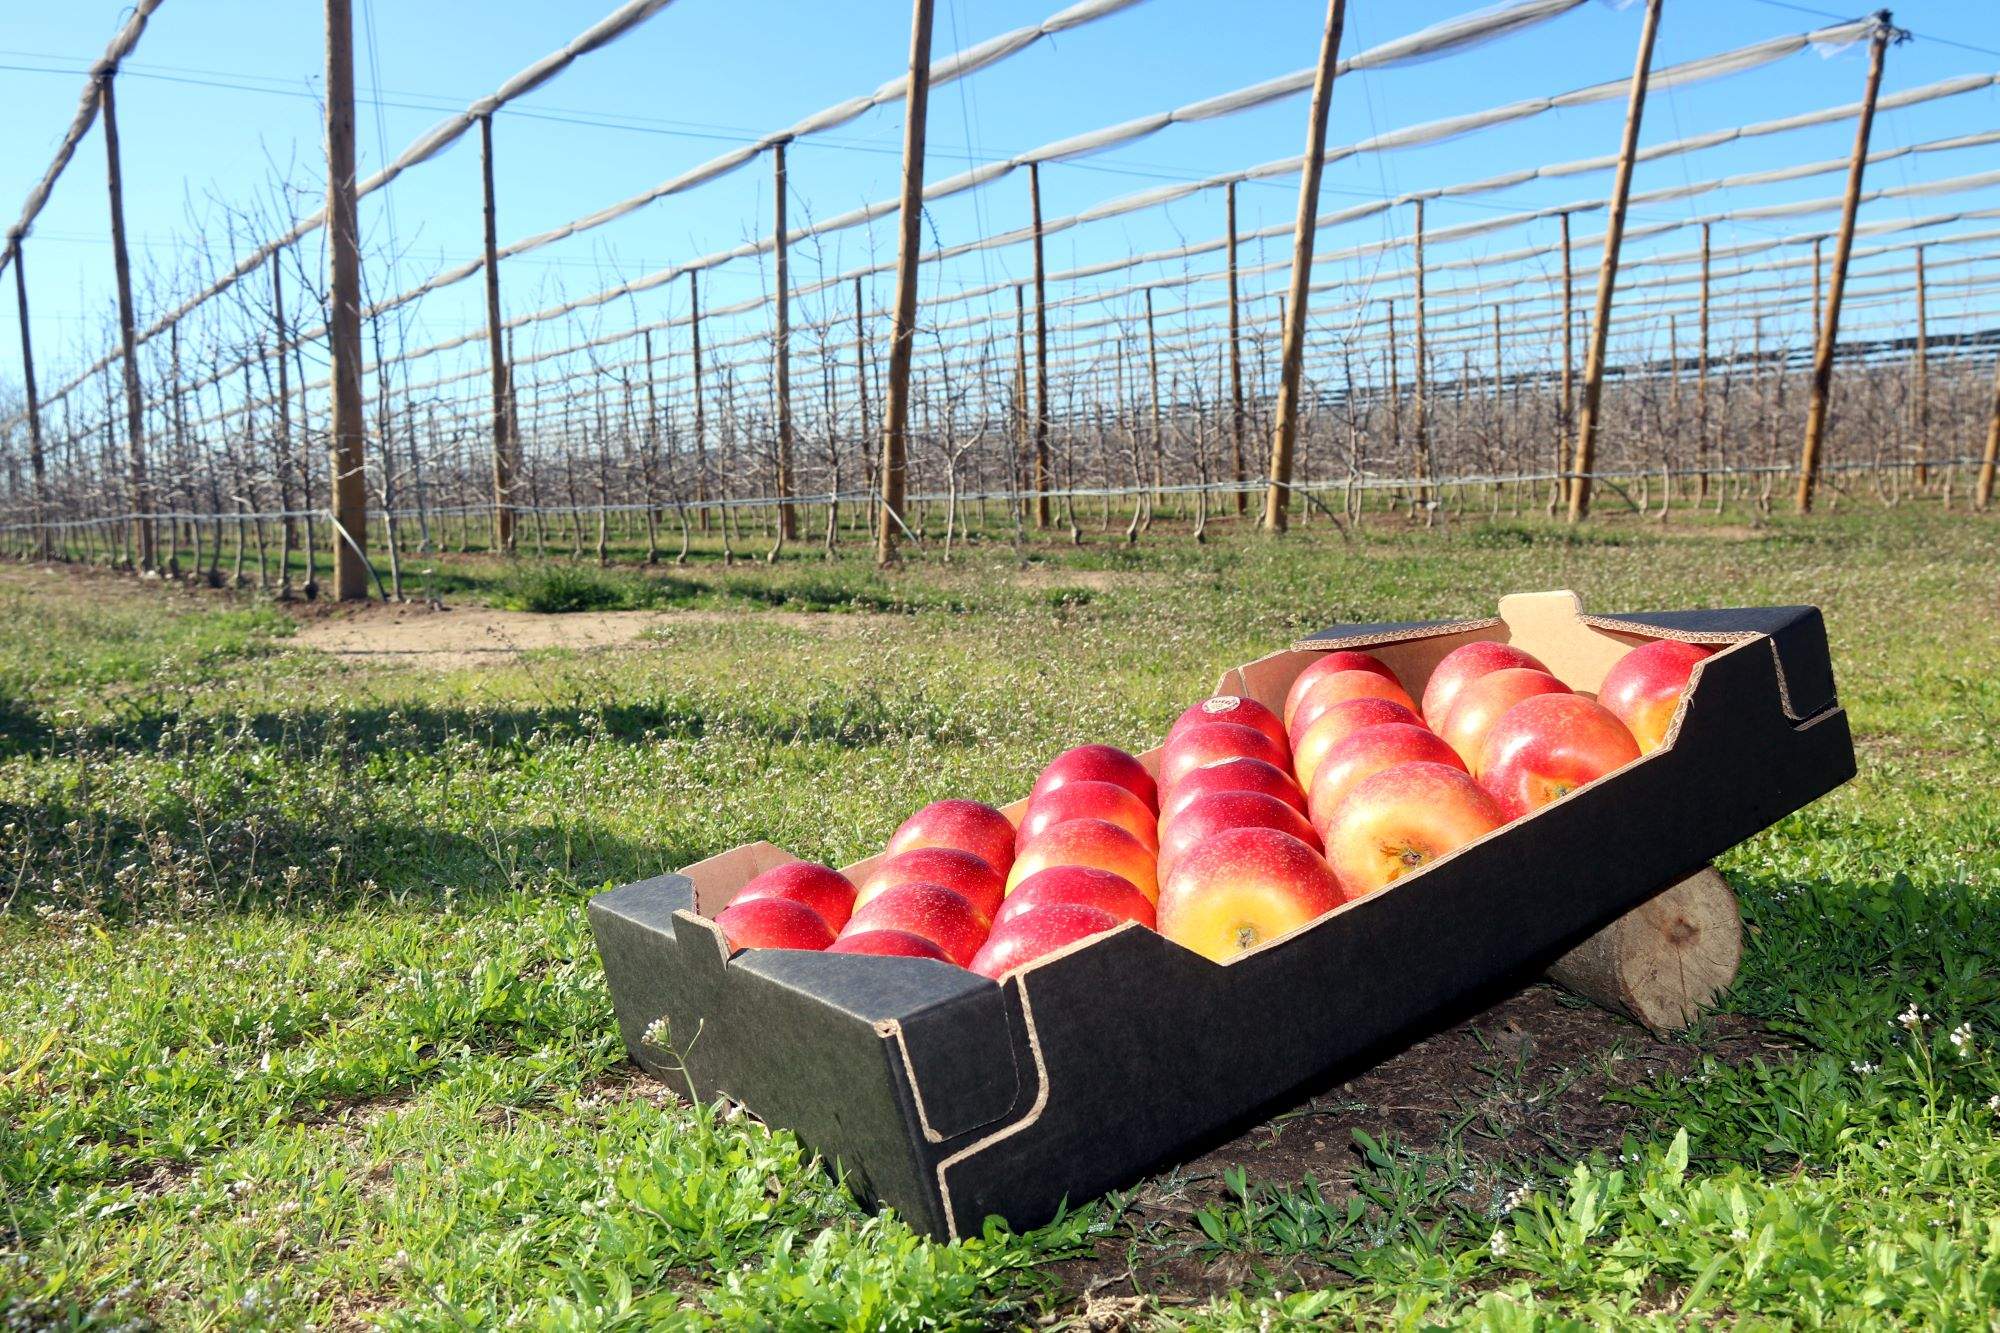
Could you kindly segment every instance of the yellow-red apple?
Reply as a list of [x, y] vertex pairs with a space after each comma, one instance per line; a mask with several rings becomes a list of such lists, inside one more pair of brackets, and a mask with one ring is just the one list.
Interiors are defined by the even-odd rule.
[[1121, 920], [1101, 908], [1078, 903], [1051, 903], [1027, 911], [995, 929], [970, 963], [971, 970], [998, 981], [1010, 972], [1078, 941], [1114, 929]]
[[1049, 827], [1018, 853], [1005, 887], [1010, 894], [1022, 881], [1038, 872], [1056, 866], [1088, 866], [1123, 877], [1150, 900], [1157, 899], [1158, 892], [1155, 854], [1128, 830], [1101, 820], [1087, 818], [1066, 821]]
[[1158, 808], [1158, 791], [1154, 778], [1137, 759], [1125, 751], [1109, 745], [1090, 744], [1072, 748], [1057, 756], [1039, 775], [1031, 791], [1031, 797], [1059, 787], [1070, 781], [1096, 780], [1112, 782], [1128, 788], [1150, 808]]
[[1288, 736], [1295, 751], [1308, 730], [1328, 711], [1344, 703], [1361, 698], [1376, 698], [1396, 703], [1414, 712], [1416, 704], [1398, 682], [1373, 672], [1353, 670], [1325, 675], [1314, 682], [1299, 698], [1288, 724]]
[[840, 936], [825, 951], [836, 953], [927, 958], [948, 963], [952, 961], [941, 947], [927, 939], [903, 930], [879, 929]]
[[1283, 711], [1283, 719], [1289, 731], [1298, 703], [1318, 679], [1343, 671], [1360, 670], [1373, 672], [1401, 685], [1394, 672], [1378, 658], [1368, 652], [1349, 650], [1335, 650], [1323, 654], [1302, 669], [1289, 688]]
[[1170, 795], [1178, 782], [1189, 773], [1205, 766], [1240, 757], [1257, 758], [1277, 766], [1287, 765], [1291, 757], [1284, 743], [1253, 727], [1227, 722], [1214, 722], [1190, 728], [1166, 743], [1160, 758], [1160, 787]]
[[856, 894], [855, 886], [836, 870], [821, 864], [798, 861], [776, 867], [755, 877], [731, 899], [731, 905], [769, 898], [785, 899], [802, 903], [818, 913], [830, 930], [838, 933], [845, 925], [851, 914]]
[[1436, 762], [1464, 771], [1465, 765], [1449, 744], [1419, 723], [1391, 722], [1365, 727], [1348, 735], [1328, 750], [1314, 777], [1308, 805], [1312, 824], [1325, 836], [1336, 811], [1353, 787], [1377, 773], [1407, 762]]
[[1015, 843], [1015, 828], [1005, 815], [989, 805], [965, 799], [945, 799], [927, 805], [906, 819], [886, 845], [885, 855], [926, 847], [946, 847], [968, 852], [986, 861], [995, 871], [1004, 875], [1012, 861]]
[[959, 893], [990, 921], [1004, 895], [1005, 879], [982, 858], [955, 848], [930, 847], [913, 849], [882, 858], [859, 887], [854, 906], [856, 912], [880, 893], [904, 883], [931, 883]]
[[1084, 780], [1067, 783], [1031, 799], [1017, 834], [1015, 847], [1024, 848], [1049, 827], [1074, 819], [1092, 818], [1115, 824], [1133, 834], [1151, 850], [1158, 850], [1157, 822], [1152, 810], [1126, 787], [1104, 781]]
[[1162, 882], [1171, 879], [1175, 865], [1190, 852], [1211, 838], [1232, 829], [1258, 827], [1282, 831], [1319, 850], [1320, 838], [1307, 821], [1294, 807], [1274, 797], [1255, 792], [1227, 791], [1212, 793], [1187, 806], [1165, 824], [1158, 863], [1158, 875]]
[[921, 937], [939, 946], [954, 963], [965, 966], [986, 938], [992, 922], [961, 895], [938, 885], [912, 882], [894, 886], [871, 899], [854, 913], [843, 936], [878, 930], [901, 930]]
[[1486, 735], [1480, 766], [1480, 781], [1510, 819], [1520, 817], [1640, 757], [1639, 747], [1625, 725], [1605, 706], [1576, 694], [1548, 694], [1526, 699], [1506, 712]]
[[1263, 732], [1281, 746], [1287, 743], [1285, 726], [1276, 715], [1255, 700], [1235, 695], [1217, 695], [1202, 701], [1183, 712], [1166, 734], [1168, 743], [1190, 728], [1212, 722], [1229, 722], [1253, 727]]
[[1383, 770], [1357, 784], [1331, 816], [1326, 839], [1328, 858], [1349, 900], [1370, 894], [1502, 825], [1505, 817], [1494, 799], [1460, 768], [1432, 762], [1412, 762]]
[[1260, 759], [1242, 757], [1226, 760], [1197, 769], [1184, 776], [1163, 800], [1160, 822], [1162, 829], [1187, 805], [1204, 796], [1220, 791], [1255, 791], [1283, 801], [1303, 814], [1306, 808], [1304, 796], [1295, 780], [1286, 770]]
[[1627, 727], [1643, 754], [1651, 752], [1661, 745], [1695, 666], [1715, 650], [1701, 645], [1663, 639], [1641, 645], [1628, 652], [1609, 670], [1596, 698]]
[[1445, 656], [1432, 671], [1423, 693], [1422, 716], [1427, 725], [1440, 732], [1458, 696], [1473, 680], [1497, 670], [1512, 668], [1523, 668], [1547, 672], [1546, 665], [1523, 650], [1502, 642], [1480, 640], [1463, 645]]
[[1502, 668], [1474, 679], [1459, 693], [1438, 733], [1452, 746], [1474, 777], [1480, 776], [1479, 763], [1487, 733], [1503, 714], [1523, 700], [1537, 695], [1569, 693], [1568, 688], [1547, 672], [1530, 668]]
[[732, 949], [759, 948], [785, 948], [823, 951], [834, 941], [834, 933], [818, 913], [804, 903], [782, 898], [767, 897], [732, 904], [715, 917]]
[[1423, 725], [1414, 712], [1403, 704], [1380, 697], [1360, 697], [1334, 704], [1318, 715], [1300, 734], [1293, 752], [1294, 773], [1301, 788], [1309, 792], [1318, 769], [1329, 751], [1349, 736], [1368, 727], [1393, 723]]
[[1033, 909], [1059, 903], [1079, 904], [1099, 908], [1119, 920], [1133, 920], [1150, 928], [1155, 925], [1156, 915], [1153, 903], [1122, 876], [1084, 866], [1060, 866], [1043, 870], [1023, 880], [1006, 899], [994, 920], [994, 930]]
[[1290, 834], [1271, 828], [1238, 828], [1208, 838], [1179, 861], [1163, 889], [1158, 904], [1158, 928], [1165, 936], [1210, 959], [1222, 962], [1296, 928], [1333, 909], [1343, 901], [1340, 886], [1325, 860], [1309, 844]]

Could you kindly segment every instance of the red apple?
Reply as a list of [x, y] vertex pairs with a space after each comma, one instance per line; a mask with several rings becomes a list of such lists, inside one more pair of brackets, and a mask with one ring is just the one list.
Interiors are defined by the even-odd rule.
[[859, 887], [854, 906], [856, 912], [876, 896], [898, 884], [915, 882], [935, 884], [958, 893], [988, 919], [998, 909], [1007, 881], [983, 859], [971, 853], [952, 848], [918, 848], [884, 857]]
[[1326, 835], [1335, 811], [1353, 788], [1374, 774], [1406, 762], [1435, 762], [1464, 771], [1466, 765], [1448, 743], [1418, 723], [1392, 722], [1363, 728], [1350, 734], [1328, 750], [1315, 775], [1308, 805], [1314, 826]]
[[851, 913], [856, 893], [855, 887], [845, 876], [825, 865], [796, 861], [779, 866], [755, 877], [731, 899], [731, 905], [769, 898], [784, 899], [804, 904], [820, 915], [830, 930], [837, 933], [844, 927]]
[[1639, 747], [1625, 725], [1605, 706], [1576, 694], [1549, 694], [1528, 698], [1507, 711], [1486, 735], [1480, 766], [1481, 781], [1510, 819], [1519, 817], [1640, 757]]
[[1157, 869], [1162, 882], [1171, 879], [1175, 865], [1187, 854], [1211, 838], [1234, 828], [1262, 827], [1282, 831], [1319, 850], [1320, 838], [1307, 821], [1294, 807], [1274, 797], [1255, 792], [1229, 791], [1212, 793], [1187, 806], [1165, 825]]
[[1031, 798], [1072, 781], [1107, 781], [1126, 787], [1151, 808], [1157, 808], [1158, 794], [1155, 780], [1141, 762], [1125, 751], [1109, 745], [1090, 744], [1072, 748], [1059, 755], [1042, 770], [1031, 791]]
[[1331, 705], [1302, 730], [1293, 752], [1294, 772], [1301, 788], [1309, 792], [1315, 776], [1327, 753], [1347, 737], [1367, 727], [1395, 723], [1422, 725], [1416, 714], [1406, 705], [1381, 697], [1360, 697]]
[[1626, 726], [1643, 753], [1650, 753], [1662, 744], [1695, 665], [1714, 652], [1712, 648], [1665, 638], [1641, 645], [1625, 653], [1606, 676], [1596, 698]]
[[927, 939], [903, 930], [880, 929], [843, 935], [825, 950], [834, 953], [926, 958], [946, 962], [952, 961], [941, 947]]
[[1151, 901], [1122, 876], [1085, 866], [1061, 866], [1042, 870], [1022, 881], [1007, 898], [994, 920], [994, 930], [1033, 909], [1060, 903], [1080, 904], [1101, 909], [1118, 920], [1132, 920], [1151, 928], [1155, 923], [1155, 910]]
[[960, 894], [938, 885], [910, 882], [885, 890], [857, 910], [843, 935], [860, 934], [878, 930], [898, 930], [922, 937], [941, 948], [952, 961], [964, 967], [984, 941], [991, 922]]
[[1397, 682], [1368, 671], [1355, 670], [1322, 676], [1301, 695], [1288, 725], [1288, 734], [1295, 749], [1304, 735], [1319, 718], [1335, 706], [1360, 698], [1377, 698], [1396, 703], [1414, 712], [1416, 704]]
[[1049, 827], [1078, 818], [1099, 819], [1126, 829], [1153, 851], [1158, 847], [1157, 821], [1150, 807], [1127, 788], [1113, 783], [1091, 780], [1070, 782], [1031, 799], [1016, 838], [1016, 848], [1024, 848]]
[[716, 924], [721, 927], [732, 950], [751, 948], [787, 948], [819, 951], [825, 949], [834, 941], [834, 933], [815, 910], [803, 903], [781, 898], [760, 898], [747, 902], [733, 903], [716, 916]]
[[1397, 681], [1395, 673], [1371, 653], [1349, 650], [1336, 650], [1325, 653], [1303, 668], [1289, 688], [1283, 711], [1283, 719], [1289, 731], [1299, 701], [1318, 679], [1343, 671], [1360, 670], [1374, 672], [1393, 682]]
[[1489, 794], [1459, 768], [1433, 762], [1413, 762], [1383, 770], [1357, 784], [1333, 814], [1327, 832], [1328, 859], [1349, 899], [1364, 896], [1501, 826], [1505, 816]]
[[1278, 744], [1286, 744], [1285, 726], [1276, 715], [1255, 700], [1235, 695], [1217, 695], [1188, 708], [1176, 721], [1167, 734], [1168, 743], [1192, 727], [1212, 722], [1229, 722], [1253, 727], [1263, 732]]
[[1531, 668], [1502, 668], [1472, 680], [1458, 695], [1438, 733], [1450, 744], [1475, 778], [1480, 775], [1479, 763], [1487, 733], [1503, 714], [1523, 700], [1537, 695], [1569, 693], [1567, 687], [1549, 673]]
[[998, 981], [1009, 972], [1085, 938], [1117, 928], [1120, 919], [1099, 908], [1077, 903], [1053, 903], [1023, 913], [994, 930], [971, 962], [970, 969]]
[[1240, 757], [1196, 769], [1183, 777], [1163, 800], [1160, 824], [1162, 828], [1180, 811], [1199, 798], [1219, 791], [1255, 791], [1283, 801], [1304, 814], [1306, 808], [1304, 797], [1295, 780], [1285, 770], [1260, 759]]
[[1159, 930], [1167, 937], [1212, 960], [1223, 961], [1303, 925], [1338, 906], [1343, 899], [1340, 886], [1328, 864], [1310, 845], [1286, 832], [1269, 828], [1240, 828], [1218, 834], [1201, 843], [1179, 861], [1161, 893], [1158, 905]]
[[894, 855], [903, 851], [929, 847], [953, 848], [978, 856], [1003, 876], [1011, 864], [1015, 842], [1015, 830], [1010, 820], [994, 807], [970, 800], [948, 799], [930, 803], [905, 820], [886, 845], [885, 854]]
[[1202, 767], [1240, 757], [1257, 758], [1277, 766], [1287, 766], [1291, 757], [1284, 743], [1253, 727], [1227, 722], [1213, 722], [1191, 728], [1167, 742], [1160, 759], [1160, 787], [1170, 795], [1177, 783], [1189, 773]]
[[1423, 693], [1422, 716], [1427, 724], [1440, 733], [1458, 695], [1472, 681], [1493, 671], [1510, 668], [1522, 668], [1548, 672], [1542, 662], [1524, 651], [1502, 642], [1481, 640], [1465, 644], [1446, 655], [1432, 671]]
[[1086, 818], [1067, 821], [1048, 828], [1018, 853], [1005, 888], [1010, 893], [1029, 876], [1054, 866], [1087, 866], [1122, 876], [1150, 900], [1157, 898], [1156, 858], [1152, 851], [1124, 828], [1099, 820]]

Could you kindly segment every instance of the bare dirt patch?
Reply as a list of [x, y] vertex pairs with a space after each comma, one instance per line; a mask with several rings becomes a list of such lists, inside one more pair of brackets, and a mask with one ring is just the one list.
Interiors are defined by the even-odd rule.
[[409, 664], [433, 669], [460, 669], [504, 664], [526, 652], [550, 649], [588, 651], [631, 647], [660, 632], [679, 627], [751, 620], [819, 634], [850, 632], [867, 617], [790, 612], [739, 612], [707, 610], [578, 612], [554, 614], [475, 607], [439, 610], [424, 605], [373, 605], [305, 618], [289, 643], [358, 662]]

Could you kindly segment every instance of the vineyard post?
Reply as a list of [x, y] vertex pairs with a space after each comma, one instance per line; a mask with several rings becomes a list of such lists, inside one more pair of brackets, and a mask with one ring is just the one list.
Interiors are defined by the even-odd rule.
[[[857, 360], [856, 364], [858, 424], [863, 448], [862, 469], [865, 477], [871, 474], [868, 457], [869, 445], [873, 438], [869, 425], [868, 408], [870, 396], [867, 367], [867, 332], [862, 280], [858, 274], [853, 278]], [[869, 529], [869, 536], [873, 539], [877, 515], [877, 506], [871, 503], [863, 506]]]
[[30, 457], [35, 496], [36, 543], [41, 559], [51, 558], [52, 545], [47, 508], [44, 444], [30, 330], [29, 307], [25, 284], [23, 238], [16, 234], [9, 237], [16, 282], [25, 406], [29, 432]]
[[703, 387], [700, 299], [697, 274], [691, 271], [689, 275], [691, 340], [692, 344], [692, 381], [694, 405], [694, 439], [696, 458], [695, 496], [701, 531], [706, 535], [710, 530], [711, 523], [707, 491], [708, 464], [707, 459], [705, 401]]
[[793, 426], [791, 406], [786, 141], [780, 141], [773, 149], [774, 181], [774, 251], [775, 269], [774, 316], [774, 344], [777, 426], [776, 489], [779, 508], [776, 541], [766, 560], [774, 563], [785, 542], [796, 536], [796, 513], [790, 501], [793, 487]]
[[1432, 513], [1428, 463], [1429, 445], [1428, 434], [1426, 316], [1424, 241], [1424, 201], [1420, 198], [1414, 201], [1413, 263], [1414, 301], [1414, 374], [1412, 403], [1414, 472], [1417, 483], [1417, 501], [1428, 522]]
[[1996, 358], [1993, 383], [1992, 402], [1983, 459], [1975, 490], [1974, 508], [1982, 511], [1990, 506], [1995, 488], [1996, 463], [2000, 463], [2000, 358]]
[[1345, 0], [1329, 0], [1311, 105], [1294, 236], [1289, 298], [1282, 313], [1282, 343], [1279, 391], [1275, 408], [1264, 525], [1274, 535], [1287, 529], [1293, 458], [1298, 430], [1300, 380], [1302, 376], [1307, 299], [1317, 223], [1318, 200], [1324, 164], [1324, 145], [1345, 11]]
[[1915, 306], [1916, 328], [1914, 354], [1914, 382], [1913, 389], [1915, 465], [1914, 480], [1919, 491], [1928, 485], [1928, 433], [1930, 425], [1925, 260], [1925, 247], [1920, 244], [1915, 247]]
[[[1704, 221], [1701, 226], [1699, 312], [1699, 341], [1697, 371], [1697, 421], [1696, 425], [1697, 503], [1707, 500], [1710, 484], [1709, 472], [1708, 389], [1710, 346], [1710, 272], [1711, 266], [1710, 223]], [[1679, 369], [1678, 364], [1674, 371], [1678, 379]]]
[[[1010, 472], [1016, 479], [1031, 472], [1030, 456], [1031, 442], [1028, 414], [1030, 409], [1027, 394], [1025, 295], [1023, 285], [1017, 283], [1014, 288], [1016, 300], [1015, 367], [1013, 390], [1013, 404], [1015, 460]], [[1017, 496], [1011, 507], [1018, 517], [1031, 503]]]
[[904, 504], [909, 381], [915, 336], [917, 283], [920, 255], [926, 124], [933, 11], [933, 0], [914, 0], [907, 86], [895, 307], [882, 444], [882, 516], [878, 531], [877, 562], [886, 566], [898, 560], [898, 529]]
[[515, 519], [511, 499], [514, 482], [508, 426], [507, 367], [504, 353], [497, 248], [497, 219], [494, 184], [492, 114], [480, 115], [484, 251], [484, 273], [491, 387], [493, 546], [497, 552], [512, 553], [515, 545]]
[[1048, 398], [1048, 351], [1043, 219], [1040, 198], [1038, 163], [1030, 162], [1028, 166], [1033, 242], [1033, 275], [1036, 295], [1035, 308], [1036, 344], [1036, 386], [1034, 416], [1034, 455], [1035, 527], [1045, 530], [1050, 520], [1049, 484], [1050, 458], [1048, 438], [1049, 423]]
[[360, 287], [356, 182], [353, 56], [351, 0], [326, 0], [326, 123], [327, 180], [326, 225], [329, 271], [329, 345], [331, 389], [330, 453], [334, 531], [334, 597], [338, 602], [367, 598], [367, 565], [363, 555], [367, 538], [367, 500], [363, 475], [365, 428], [361, 390]]
[[1590, 338], [1587, 350], [1568, 509], [1569, 522], [1579, 522], [1588, 515], [1595, 444], [1609, 332], [1609, 323], [1620, 249], [1653, 48], [1660, 18], [1661, 0], [1648, 0], [1633, 76], [1602, 251]]
[[1568, 443], [1574, 420], [1574, 290], [1570, 214], [1566, 211], [1559, 215], [1562, 253], [1562, 307], [1560, 399], [1554, 465], [1555, 476], [1548, 511], [1552, 518], [1566, 498], [1565, 471]]
[[1238, 282], [1238, 236], [1236, 198], [1236, 183], [1233, 179], [1226, 187], [1226, 206], [1228, 241], [1227, 286], [1229, 358], [1231, 378], [1233, 473], [1236, 489], [1235, 505], [1239, 518], [1247, 513], [1248, 503], [1244, 450], [1245, 408], [1243, 394], [1240, 335], [1240, 304]]
[[136, 350], [136, 336], [129, 257], [124, 219], [121, 160], [115, 107], [114, 74], [107, 72], [99, 78], [98, 95], [107, 159], [107, 179], [111, 237], [117, 293], [128, 456], [133, 509], [134, 567], [149, 572], [155, 564], [152, 494], [147, 473], [142, 396]]
[[[274, 251], [270, 260], [277, 388], [278, 435], [280, 467], [289, 470], [291, 463], [291, 414], [288, 357], [288, 338], [284, 315], [282, 272], [278, 252]], [[282, 520], [283, 528], [282, 552], [279, 588], [281, 599], [289, 601], [291, 596], [290, 552], [294, 543], [295, 521], [288, 511]], [[313, 553], [309, 544], [305, 550], [309, 577]], [[290, 489], [288, 481], [280, 493], [288, 496]]]
[[1887, 46], [1894, 32], [1888, 11], [1879, 11], [1871, 43], [1866, 89], [1858, 121], [1823, 317], [1817, 336], [1804, 443], [1802, 447], [1795, 505], [1796, 512], [1805, 514], [1811, 511], [1826, 429], [1833, 360], [1846, 279], [1872, 125]]

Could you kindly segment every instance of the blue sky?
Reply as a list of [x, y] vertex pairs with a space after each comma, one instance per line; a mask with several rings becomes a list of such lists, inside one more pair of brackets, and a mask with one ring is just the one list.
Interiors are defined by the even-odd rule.
[[[622, 42], [586, 58], [495, 122], [502, 243], [605, 206], [759, 134], [896, 77], [908, 47], [908, 4], [678, 0]], [[129, 225], [141, 265], [163, 273], [231, 249], [224, 207], [268, 198], [273, 165], [309, 192], [318, 189], [319, 6], [171, 0], [156, 15], [119, 91]], [[937, 91], [931, 118], [932, 177], [1310, 65], [1324, 11], [1316, 2], [1151, 0]], [[602, 4], [394, 5], [356, 0], [363, 170], [606, 13]], [[1438, 60], [1347, 77], [1336, 89], [1330, 144], [1629, 74], [1642, 10], [1594, 2], [1532, 30]], [[502, 267], [507, 312], [521, 313], [765, 233], [770, 227], [770, 170], [763, 160], [713, 184]], [[112, 296], [101, 139], [92, 133], [35, 228], [27, 256], [41, 378], [49, 384], [106, 347]], [[122, 21], [119, 4], [81, 1], [16, 8], [0, 37], [0, 100], [10, 108], [10, 133], [0, 139], [0, 214], [11, 220], [72, 114], [85, 65]], [[1237, 116], [1172, 128], [1117, 151], [1043, 169], [1044, 212], [1052, 217], [1138, 190], [1298, 153], [1307, 103], [1302, 95]], [[1360, 157], [1328, 167], [1321, 208], [1614, 150], [1623, 109], [1621, 98], [1414, 150]], [[479, 252], [477, 134], [364, 204], [369, 241], [402, 254], [369, 272], [370, 293], [402, 288]], [[1866, 52], [1860, 46], [1655, 95], [1645, 123], [1645, 144], [1854, 100], [1862, 88]], [[895, 105], [791, 149], [793, 223], [894, 195], [901, 110]], [[1930, 0], [1896, 12], [1918, 39], [1890, 51], [1885, 93], [1960, 74], [2000, 72], [2000, 29], [1990, 0]], [[1769, 0], [1668, 0], [1655, 67], [1831, 21]], [[1222, 229], [1220, 191], [1050, 238], [1052, 270], [1213, 237]], [[1641, 167], [1637, 190], [1846, 155], [1853, 126], [1848, 121], [1734, 144]], [[1877, 149], [2000, 126], [2000, 92], [1988, 90], [1882, 116]], [[931, 209], [933, 239], [949, 244], [1025, 222], [1027, 178], [1019, 173]], [[1605, 195], [1611, 177], [1602, 171], [1430, 206], [1430, 228]], [[936, 56], [1055, 11], [1058, 0], [939, 0]], [[1352, 0], [1344, 50], [1353, 53], [1470, 8], [1464, 2]], [[1994, 274], [1988, 243], [1934, 249], [1933, 324], [1990, 323], [1988, 294], [1954, 295], [1945, 280]], [[685, 283], [521, 336], [522, 351], [685, 310]], [[1837, 174], [1635, 209], [1634, 226], [1721, 209], [1837, 194]], [[478, 327], [484, 298], [476, 280], [424, 299], [407, 334], [419, 344]], [[2000, 148], [1991, 145], [1885, 163], [1871, 188], [2000, 168]], [[979, 253], [926, 274], [926, 291], [1028, 276], [1026, 247]], [[871, 253], [871, 233], [855, 230], [793, 252], [795, 282], [854, 265]], [[1242, 187], [1243, 230], [1288, 222], [1296, 203], [1295, 176]], [[1433, 248], [1432, 260], [1473, 259], [1555, 239], [1553, 221]], [[2000, 205], [1997, 189], [1865, 207], [1863, 222]], [[769, 261], [739, 261], [703, 279], [710, 305], [769, 289]], [[1716, 245], [1833, 227], [1834, 214], [1717, 226]], [[1352, 282], [1352, 297], [1403, 295], [1406, 284], [1370, 282], [1404, 255], [1338, 265], [1318, 276]], [[1324, 251], [1406, 232], [1408, 209], [1322, 233]], [[18, 341], [11, 312], [0, 323], [0, 384], [18, 377]], [[1633, 257], [1692, 246], [1692, 230], [1632, 244]], [[476, 364], [478, 347], [428, 363], [420, 375]], [[1437, 279], [1440, 286], [1500, 277], [1498, 265]], [[893, 220], [873, 227], [873, 254], [892, 255]], [[1997, 219], [1936, 228], [1935, 236], [2000, 227]], [[1857, 322], [1900, 317], [1901, 306], [1857, 313]]]

